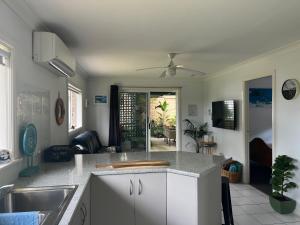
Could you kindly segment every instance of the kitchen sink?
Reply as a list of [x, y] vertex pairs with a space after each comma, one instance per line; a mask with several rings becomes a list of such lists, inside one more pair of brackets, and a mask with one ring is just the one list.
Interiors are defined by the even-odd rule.
[[54, 225], [58, 224], [72, 197], [77, 188], [76, 184], [71, 186], [56, 186], [44, 187], [22, 188], [17, 188], [8, 193], [4, 198], [0, 199], [0, 213], [18, 212], [39, 211], [39, 220], [41, 225]]

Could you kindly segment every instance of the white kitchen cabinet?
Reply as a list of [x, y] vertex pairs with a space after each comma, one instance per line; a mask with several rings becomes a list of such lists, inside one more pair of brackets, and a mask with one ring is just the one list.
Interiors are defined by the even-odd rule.
[[70, 225], [91, 225], [91, 220], [90, 199], [90, 183], [88, 183], [80, 200], [71, 220], [71, 221]]
[[221, 181], [220, 170], [212, 170], [203, 176], [197, 177], [193, 177], [170, 173], [167, 174], [167, 225], [220, 225], [221, 223]]
[[136, 225], [166, 225], [166, 174], [164, 173], [147, 173], [143, 174], [135, 174], [135, 185], [136, 189], [135, 194], [135, 213]]
[[198, 205], [197, 184], [197, 178], [193, 177], [185, 176], [176, 174], [168, 173], [167, 176], [167, 225], [182, 225], [186, 224], [191, 225], [198, 225], [197, 210]]
[[144, 173], [140, 174], [105, 175], [93, 177], [91, 192], [93, 196], [91, 200], [92, 214], [92, 225], [162, 225], [166, 225], [166, 173]]
[[122, 175], [111, 175], [97, 176], [93, 177], [91, 186], [91, 190], [92, 196], [91, 202], [92, 214], [91, 212], [92, 220], [92, 225], [135, 225], [134, 204], [134, 175], [126, 174]]

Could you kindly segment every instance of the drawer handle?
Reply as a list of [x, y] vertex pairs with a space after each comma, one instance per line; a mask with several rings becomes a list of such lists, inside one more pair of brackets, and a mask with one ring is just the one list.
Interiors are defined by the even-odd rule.
[[130, 188], [129, 193], [130, 191], [130, 197], [133, 193], [133, 182], [130, 178]]
[[139, 189], [138, 194], [141, 195], [142, 193], [143, 188], [141, 180], [139, 178]]

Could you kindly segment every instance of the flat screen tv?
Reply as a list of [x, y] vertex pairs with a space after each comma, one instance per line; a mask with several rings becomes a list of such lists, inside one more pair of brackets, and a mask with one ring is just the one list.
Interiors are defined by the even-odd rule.
[[236, 130], [237, 128], [237, 101], [233, 100], [226, 100], [224, 101], [220, 101], [212, 102], [212, 117], [213, 127], [221, 128], [225, 129]]

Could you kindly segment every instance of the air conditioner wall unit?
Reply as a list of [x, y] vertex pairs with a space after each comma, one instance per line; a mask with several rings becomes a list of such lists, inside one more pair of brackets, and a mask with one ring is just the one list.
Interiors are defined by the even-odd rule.
[[56, 74], [62, 76], [71, 77], [75, 76], [76, 61], [75, 58], [67, 47], [64, 43], [55, 33], [47, 32], [33, 32], [33, 60], [37, 63], [50, 70]]

